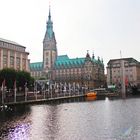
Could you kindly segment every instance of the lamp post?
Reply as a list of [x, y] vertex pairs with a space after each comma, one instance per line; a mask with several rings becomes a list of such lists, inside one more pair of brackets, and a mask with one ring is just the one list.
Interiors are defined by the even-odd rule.
[[3, 84], [1, 88], [2, 96], [2, 105], [4, 105], [4, 89]]
[[110, 83], [112, 86], [112, 66], [110, 62]]
[[25, 84], [25, 101], [27, 101], [27, 81]]
[[15, 86], [14, 93], [14, 102], [16, 102], [16, 96], [17, 88]]
[[88, 91], [89, 89], [89, 75], [87, 75], [88, 85]]
[[14, 82], [14, 102], [16, 102], [16, 94], [17, 90], [16, 83], [16, 79]]

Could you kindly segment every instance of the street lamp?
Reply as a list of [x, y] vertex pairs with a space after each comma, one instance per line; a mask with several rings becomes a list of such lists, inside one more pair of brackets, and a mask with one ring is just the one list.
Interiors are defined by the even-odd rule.
[[87, 77], [88, 81], [88, 91], [90, 88], [90, 75], [88, 73]]
[[110, 83], [112, 86], [112, 66], [110, 62]]

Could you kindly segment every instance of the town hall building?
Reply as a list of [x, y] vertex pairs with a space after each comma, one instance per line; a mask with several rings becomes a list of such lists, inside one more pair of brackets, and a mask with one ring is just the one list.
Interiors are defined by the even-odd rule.
[[88, 51], [87, 52], [86, 56], [81, 58], [69, 58], [68, 55], [58, 55], [57, 45], [54, 31], [53, 30], [53, 23], [51, 19], [51, 13], [49, 8], [49, 13], [46, 30], [45, 36], [43, 42], [43, 62], [40, 62], [30, 63], [30, 68], [31, 76], [32, 76], [36, 79], [46, 79], [50, 82], [55, 83], [53, 82], [62, 83], [77, 83], [81, 86], [85, 86], [85, 85], [91, 88], [100, 87], [104, 85], [105, 83], [104, 71], [104, 67], [103, 60], [101, 60], [99, 56], [96, 60], [94, 54], [90, 55]]

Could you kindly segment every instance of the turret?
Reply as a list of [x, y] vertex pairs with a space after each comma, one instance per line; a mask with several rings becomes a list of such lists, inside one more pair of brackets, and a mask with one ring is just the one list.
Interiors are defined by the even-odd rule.
[[87, 52], [86, 56], [85, 61], [87, 61], [91, 60], [91, 58], [89, 54], [89, 53], [88, 49]]

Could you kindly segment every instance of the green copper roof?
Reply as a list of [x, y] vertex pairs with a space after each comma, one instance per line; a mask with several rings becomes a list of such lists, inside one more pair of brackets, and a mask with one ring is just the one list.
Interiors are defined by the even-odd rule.
[[71, 59], [66, 55], [61, 55], [63, 56], [58, 56], [56, 61], [55, 62], [55, 68], [58, 69], [63, 67], [67, 68], [74, 67], [79, 67], [83, 65], [85, 61], [85, 58], [75, 58]]
[[49, 10], [49, 14], [47, 24], [47, 32], [48, 38], [52, 39], [50, 38], [52, 38], [54, 34], [53, 29], [53, 22], [51, 21], [51, 17], [50, 8]]
[[[78, 67], [82, 67], [80, 66], [84, 65], [86, 57], [85, 59], [85, 57], [83, 58], [74, 58], [70, 59], [67, 55], [60, 55], [62, 56], [58, 56], [56, 61], [55, 62], [55, 68], [58, 69], [63, 67], [65, 68]], [[91, 58], [90, 60], [94, 63], [102, 65], [104, 64], [100, 61], [95, 59], [96, 58]]]
[[[62, 55], [58, 56], [56, 61], [55, 62], [54, 68], [56, 69], [67, 68], [80, 67], [84, 65], [86, 57], [85, 59], [85, 57], [83, 58], [74, 58], [70, 59], [67, 55]], [[30, 66], [31, 71], [41, 71], [43, 68], [43, 62], [37, 62], [35, 63], [31, 63]], [[103, 63], [101, 61], [91, 58], [91, 61], [96, 64], [103, 65]]]
[[43, 63], [41, 62], [38, 62], [34, 63], [30, 63], [30, 70], [33, 71], [41, 71], [43, 68]]
[[57, 61], [64, 61], [69, 60], [69, 57], [66, 55], [61, 55], [57, 57]]

